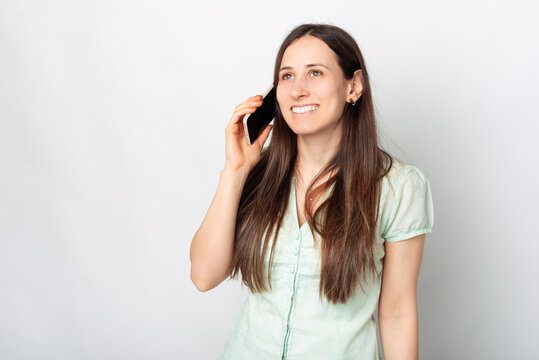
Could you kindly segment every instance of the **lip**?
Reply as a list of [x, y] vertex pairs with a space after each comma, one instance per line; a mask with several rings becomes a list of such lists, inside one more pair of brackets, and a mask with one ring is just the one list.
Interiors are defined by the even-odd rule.
[[[318, 104], [306, 104], [304, 105], [295, 105], [290, 108], [290, 110], [292, 114], [293, 117], [298, 118], [309, 117], [313, 115], [320, 107]], [[314, 111], [309, 111], [302, 113], [296, 113], [291, 109], [296, 106], [300, 107], [303, 106], [308, 106], [311, 105], [316, 105], [317, 107], [318, 108]]]
[[291, 111], [293, 107], [300, 107], [313, 105], [318, 106], [320, 105], [315, 103], [311, 103], [309, 104], [304, 104], [292, 105], [290, 108]]

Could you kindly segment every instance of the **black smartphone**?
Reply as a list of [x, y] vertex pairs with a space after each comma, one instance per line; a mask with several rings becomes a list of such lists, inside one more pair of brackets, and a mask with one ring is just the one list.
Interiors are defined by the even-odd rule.
[[262, 99], [263, 103], [252, 113], [244, 115], [243, 123], [248, 145], [250, 145], [255, 142], [259, 135], [264, 129], [275, 117], [276, 104], [275, 89], [272, 83], [269, 88], [265, 92]]

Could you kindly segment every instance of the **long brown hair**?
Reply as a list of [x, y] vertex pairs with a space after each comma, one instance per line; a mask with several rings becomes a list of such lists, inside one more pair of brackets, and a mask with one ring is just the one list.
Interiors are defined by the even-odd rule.
[[[326, 193], [334, 183], [332, 194], [314, 211], [305, 200], [306, 219], [313, 233], [318, 232], [321, 237], [321, 269], [319, 293], [320, 299], [324, 293], [328, 301], [345, 303], [359, 285], [364, 292], [362, 283], [367, 280], [368, 275], [377, 276], [374, 256], [375, 238], [381, 182], [391, 167], [393, 158], [378, 146], [378, 138], [371, 89], [365, 61], [355, 40], [345, 31], [337, 26], [326, 24], [303, 24], [293, 29], [284, 40], [277, 54], [274, 71], [274, 85], [278, 86], [281, 62], [285, 51], [290, 44], [301, 37], [308, 35], [321, 39], [335, 52], [346, 79], [352, 79], [354, 72], [361, 68], [363, 77], [363, 91], [355, 106], [347, 104], [343, 113], [343, 127], [340, 150], [317, 175], [307, 188], [306, 198], [313, 198]], [[264, 261], [272, 235], [274, 240], [271, 248], [269, 270], [273, 261], [273, 254], [290, 195], [290, 186], [297, 154], [297, 136], [286, 123], [277, 102], [273, 129], [270, 143], [262, 152], [259, 162], [251, 169], [242, 192], [236, 219], [232, 280], [241, 272], [243, 283], [253, 292], [267, 291], [264, 273]], [[333, 174], [325, 183], [313, 189], [313, 184], [328, 174]], [[271, 290], [271, 270], [266, 276]]]

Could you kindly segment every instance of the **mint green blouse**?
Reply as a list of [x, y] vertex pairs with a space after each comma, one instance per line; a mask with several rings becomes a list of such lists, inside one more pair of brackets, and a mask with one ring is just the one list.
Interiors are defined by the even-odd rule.
[[[359, 360], [372, 360], [379, 359], [377, 344], [377, 326], [374, 315], [380, 293], [385, 241], [398, 241], [408, 239], [417, 235], [431, 232], [434, 220], [432, 198], [429, 181], [417, 167], [395, 160], [389, 173], [383, 178], [377, 229], [377, 243], [375, 251], [375, 258], [378, 274], [377, 279], [365, 286], [365, 294], [360, 289], [344, 304], [332, 304], [324, 297], [319, 299], [320, 264], [319, 233], [315, 243], [307, 222], [299, 228], [296, 204], [295, 183], [292, 177], [289, 203], [276, 245], [271, 276], [272, 290], [261, 294], [255, 294], [250, 291], [241, 311], [232, 327], [218, 358], [222, 360], [274, 360], [278, 359], [299, 360]], [[269, 265], [269, 251], [267, 251], [265, 270]], [[326, 199], [332, 190], [333, 185], [325, 196]]]

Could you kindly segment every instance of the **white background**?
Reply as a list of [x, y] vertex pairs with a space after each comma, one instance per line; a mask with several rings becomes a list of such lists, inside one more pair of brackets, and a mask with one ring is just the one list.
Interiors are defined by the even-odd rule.
[[268, 88], [279, 44], [293, 27], [305, 22], [330, 22], [352, 33], [363, 53], [372, 82], [381, 135], [388, 150], [424, 171], [432, 185], [436, 225], [427, 238], [418, 289], [420, 359], [501, 359], [536, 358], [539, 316], [538, 261], [538, 120], [539, 52], [537, 7], [533, 1], [307, 1], [186, 3], [160, 0], [27, 1], [0, 1], [0, 359], [215, 359], [248, 293], [238, 282], [227, 281], [207, 293], [198, 292], [190, 279], [189, 245], [212, 200], [224, 162], [224, 131], [236, 104]]

